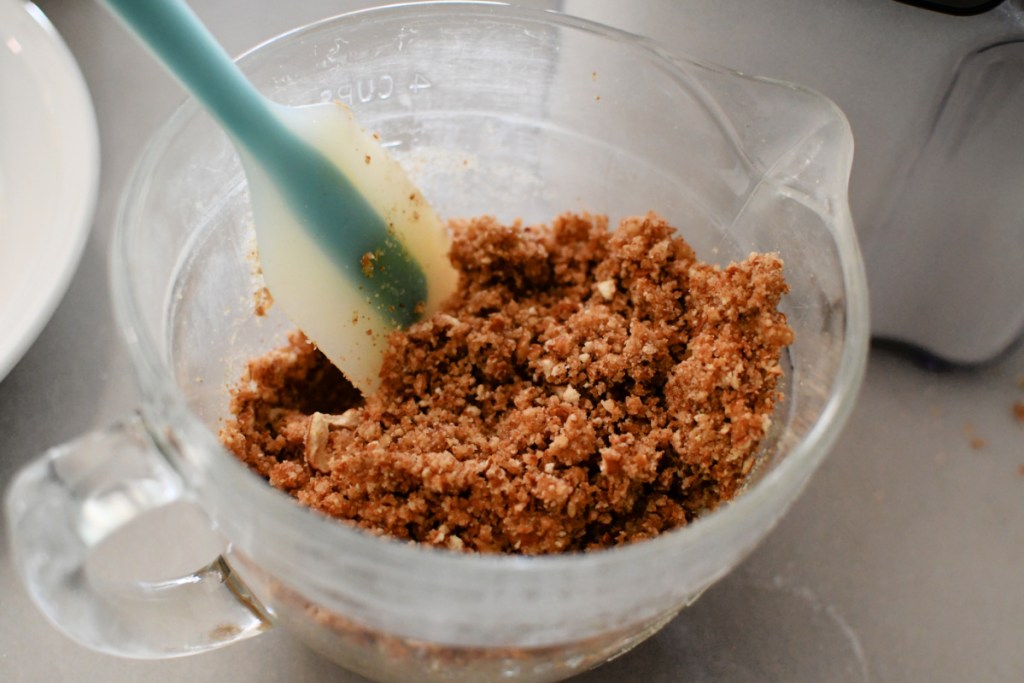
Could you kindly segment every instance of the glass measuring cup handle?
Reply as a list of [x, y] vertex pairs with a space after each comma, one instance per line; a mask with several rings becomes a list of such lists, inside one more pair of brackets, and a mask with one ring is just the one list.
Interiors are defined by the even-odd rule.
[[272, 626], [268, 616], [221, 557], [194, 572], [175, 579], [160, 581], [113, 580], [90, 574], [86, 562], [100, 543], [141, 515], [188, 497], [181, 481], [159, 451], [140, 416], [133, 417], [49, 450], [19, 472], [6, 493], [6, 510], [13, 563], [38, 607], [68, 636], [93, 650], [134, 658], [170, 657], [220, 647], [264, 632]]

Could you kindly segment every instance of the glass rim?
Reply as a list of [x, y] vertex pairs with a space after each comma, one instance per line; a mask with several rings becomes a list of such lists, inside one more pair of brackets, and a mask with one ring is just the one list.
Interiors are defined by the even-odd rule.
[[[209, 467], [217, 479], [236, 479], [261, 515], [285, 525], [307, 529], [328, 544], [342, 547], [365, 557], [366, 561], [417, 567], [418, 571], [510, 573], [545, 576], [598, 565], [637, 565], [681, 545], [689, 545], [738, 525], [775, 497], [790, 480], [809, 477], [828, 453], [852, 410], [866, 367], [869, 335], [866, 275], [847, 202], [843, 201], [829, 227], [841, 264], [845, 307], [841, 357], [818, 420], [770, 471], [731, 501], [684, 526], [640, 542], [595, 551], [534, 556], [461, 553], [383, 538], [312, 512], [256, 476], [226, 450], [204, 424], [187, 406], [149, 331], [129, 273], [132, 233], [150, 175], [177, 134], [202, 113], [195, 100], [187, 99], [150, 137], [129, 176], [120, 200], [111, 247], [110, 283], [116, 318], [129, 352], [144, 400], [154, 402], [160, 420], [202, 442], [195, 445], [213, 451], [218, 456], [209, 458]], [[291, 30], [258, 44], [235, 59], [243, 63], [267, 48], [357, 18], [458, 7], [474, 12], [500, 13], [504, 17], [540, 22], [593, 33], [643, 45], [661, 60], [668, 58], [662, 49], [648, 39], [597, 23], [548, 10], [515, 7], [507, 3], [472, 0], [442, 0], [438, 2], [409, 2], [359, 10], [328, 17]], [[792, 88], [811, 95], [830, 106], [850, 137], [847, 158], [840, 161], [848, 178], [853, 144], [844, 115], [827, 97], [801, 86], [742, 74], [674, 53], [674, 61], [727, 74], [743, 79]]]

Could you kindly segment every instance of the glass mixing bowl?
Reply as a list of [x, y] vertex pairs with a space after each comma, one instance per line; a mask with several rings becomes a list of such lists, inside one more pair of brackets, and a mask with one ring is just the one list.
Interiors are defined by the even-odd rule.
[[[642, 38], [569, 17], [493, 4], [441, 3], [398, 6], [332, 18], [275, 38], [239, 59], [249, 78], [272, 98], [292, 105], [337, 99], [353, 108], [364, 126], [377, 132], [444, 218], [492, 214], [504, 220], [545, 221], [568, 209], [608, 214], [611, 220], [655, 210], [679, 228], [703, 259], [723, 264], [757, 250], [781, 254], [791, 289], [783, 304], [797, 338], [786, 358], [785, 400], [751, 482], [737, 499], [688, 526], [641, 543], [598, 552], [542, 557], [482, 556], [427, 549], [368, 535], [312, 513], [249, 472], [223, 449], [215, 436], [228, 409], [227, 387], [238, 379], [247, 359], [282, 343], [291, 325], [279, 310], [253, 315], [254, 292], [260, 287], [244, 178], [232, 144], [194, 103], [185, 104], [154, 137], [130, 180], [116, 230], [112, 263], [113, 298], [143, 395], [141, 416], [54, 450], [23, 471], [7, 496], [13, 556], [39, 606], [73, 638], [103, 651], [143, 658], [206, 650], [283, 625], [330, 659], [374, 679], [428, 681], [559, 680], [616, 656], [652, 634], [740, 561], [781, 517], [825, 456], [853, 405], [866, 360], [868, 329], [864, 274], [845, 195], [853, 145], [846, 119], [832, 103], [811, 91], [673, 57]], [[223, 556], [191, 575], [161, 582], [91, 580], [83, 568], [92, 549], [142, 512], [183, 499], [196, 502], [225, 541]]]

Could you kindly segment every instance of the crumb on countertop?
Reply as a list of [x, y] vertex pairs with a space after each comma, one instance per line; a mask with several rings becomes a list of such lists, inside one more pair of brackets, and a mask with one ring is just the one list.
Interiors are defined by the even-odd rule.
[[968, 440], [969, 446], [974, 450], [983, 450], [987, 445], [987, 440], [978, 435], [973, 424], [971, 423], [966, 423], [963, 428], [964, 435]]

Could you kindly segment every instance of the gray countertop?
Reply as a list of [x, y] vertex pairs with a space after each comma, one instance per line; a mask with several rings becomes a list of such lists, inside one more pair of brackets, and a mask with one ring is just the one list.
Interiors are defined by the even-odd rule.
[[[1020, 681], [1024, 673], [1024, 425], [1013, 417], [1012, 404], [1024, 399], [1024, 347], [986, 367], [970, 371], [932, 372], [896, 353], [875, 348], [858, 406], [832, 454], [783, 522], [748, 559], [655, 637], [620, 659], [577, 679], [581, 681]], [[95, 101], [102, 145], [102, 181], [93, 231], [67, 296], [34, 346], [0, 386], [0, 486], [5, 486], [17, 468], [44, 449], [109, 422], [134, 408], [137, 398], [128, 361], [113, 322], [107, 286], [107, 253], [118, 193], [145, 139], [183, 97], [182, 92], [94, 1], [41, 0], [37, 3], [56, 25], [79, 62]], [[131, 661], [95, 654], [68, 640], [45, 621], [16, 579], [0, 537], [0, 680], [7, 681], [327, 681], [361, 681], [313, 654], [280, 629], [213, 653], [162, 661]], [[366, 3], [313, 0], [296, 3], [203, 0], [193, 6], [232, 53], [237, 52], [293, 26]]]

